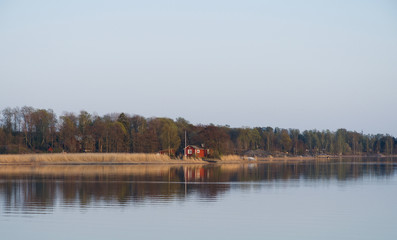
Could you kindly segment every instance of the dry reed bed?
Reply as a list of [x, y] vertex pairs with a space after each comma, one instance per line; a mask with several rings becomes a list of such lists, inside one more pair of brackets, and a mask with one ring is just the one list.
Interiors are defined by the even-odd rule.
[[235, 162], [239, 161], [239, 162], [243, 160], [241, 156], [237, 155], [226, 155], [222, 156], [220, 160], [217, 162]]
[[83, 164], [88, 163], [199, 163], [204, 161], [197, 159], [180, 160], [172, 159], [168, 155], [152, 154], [124, 153], [70, 153], [66, 154], [60, 153], [58, 154], [29, 154], [7, 155], [0, 155], [0, 164], [56, 164], [63, 163], [67, 164], [74, 163], [79, 163]]
[[[197, 163], [199, 164], [208, 162], [198, 159], [192, 159], [188, 158], [183, 160], [177, 159], [171, 159], [168, 155], [137, 153], [68, 153], [66, 154], [62, 153], [50, 154], [32, 154], [0, 155], [0, 165], [9, 164], [27, 164], [31, 165], [36, 164], [105, 164], [129, 163], [133, 164], [146, 163], [169, 164], [183, 164], [187, 163], [192, 164]], [[316, 158], [310, 157], [277, 157], [257, 158], [253, 161], [237, 155], [226, 155], [215, 161], [216, 163], [234, 163], [261, 162], [302, 161], [313, 160]]]

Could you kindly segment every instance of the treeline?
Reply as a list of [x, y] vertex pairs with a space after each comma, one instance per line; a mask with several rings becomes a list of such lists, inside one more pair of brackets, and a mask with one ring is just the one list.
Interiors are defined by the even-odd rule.
[[132, 116], [124, 113], [99, 116], [82, 111], [78, 114], [72, 113], [66, 113], [59, 117], [50, 109], [37, 109], [25, 106], [21, 108], [7, 108], [1, 111], [0, 134], [0, 153], [62, 152], [119, 152], [142, 153], [155, 153], [161, 150], [174, 149], [177, 155], [182, 155], [186, 133], [187, 144], [201, 146], [211, 149], [212, 157], [218, 157], [225, 154], [243, 154], [252, 153], [266, 155], [316, 155], [321, 154], [344, 155], [367, 155], [380, 154], [393, 155], [397, 146], [397, 139], [389, 135], [368, 135], [344, 129], [339, 129], [335, 132], [329, 131], [308, 130], [301, 132], [297, 129], [286, 129], [267, 127], [245, 128], [232, 128], [228, 126], [202, 125], [193, 125], [181, 117], [174, 120], [167, 118], [147, 118], [137, 115]]

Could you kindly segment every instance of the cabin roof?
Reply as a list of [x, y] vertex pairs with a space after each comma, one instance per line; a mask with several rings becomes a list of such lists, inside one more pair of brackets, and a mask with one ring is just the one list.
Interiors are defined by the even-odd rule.
[[191, 147], [195, 149], [203, 149], [205, 148], [201, 148], [195, 145], [189, 145], [186, 147]]

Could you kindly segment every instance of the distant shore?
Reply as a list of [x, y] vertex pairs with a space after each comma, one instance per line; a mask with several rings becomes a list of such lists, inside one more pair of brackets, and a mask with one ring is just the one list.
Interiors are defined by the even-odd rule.
[[291, 156], [275, 157], [271, 156], [265, 157], [250, 157], [234, 155], [226, 155], [219, 159], [196, 159], [192, 158], [180, 159], [171, 158], [166, 155], [138, 153], [67, 153], [56, 153], [52, 154], [12, 154], [0, 155], [0, 165], [34, 165], [38, 164], [49, 165], [54, 165], [91, 164], [105, 165], [128, 164], [186, 164], [209, 163], [240, 163], [263, 162], [282, 162], [291, 161], [289, 162], [306, 161], [323, 160], [343, 158], [380, 158], [397, 157], [397, 155], [375, 155], [371, 156], [355, 155], [345, 155], [341, 156], [337, 155], [301, 156]]
[[397, 155], [383, 155], [380, 154], [376, 155], [327, 155], [305, 156], [278, 156], [256, 157], [252, 157], [232, 155], [228, 155], [223, 157], [219, 160], [215, 160], [216, 163], [226, 163], [249, 162], [292, 162], [303, 161], [326, 160], [338, 159], [359, 158], [396, 158]]

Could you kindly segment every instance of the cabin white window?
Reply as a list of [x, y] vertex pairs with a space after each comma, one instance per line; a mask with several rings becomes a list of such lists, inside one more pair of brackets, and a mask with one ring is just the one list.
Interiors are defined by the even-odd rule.
[[200, 150], [195, 151], [198, 153], [200, 153]]
[[188, 154], [192, 154], [192, 149], [188, 149]]

